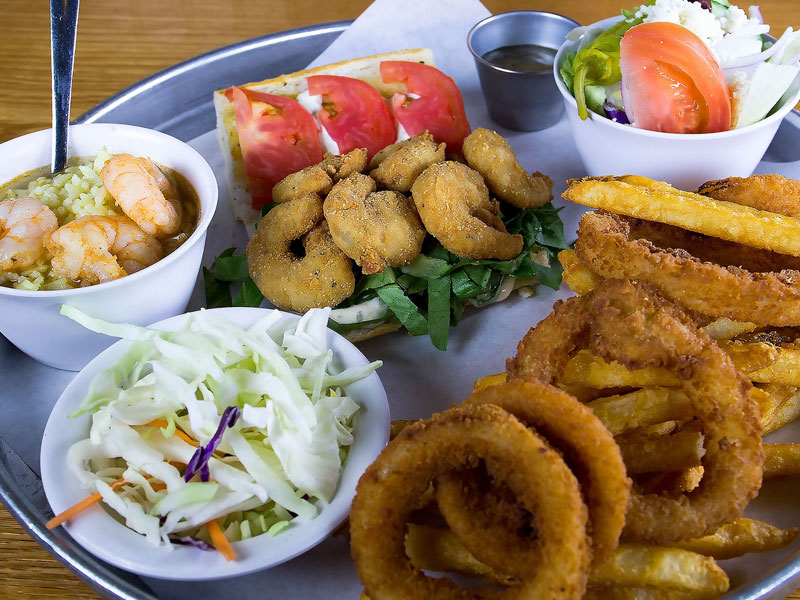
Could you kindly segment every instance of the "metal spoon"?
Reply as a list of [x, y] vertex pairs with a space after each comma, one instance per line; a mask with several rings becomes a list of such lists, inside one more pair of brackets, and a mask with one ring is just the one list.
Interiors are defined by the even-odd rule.
[[52, 103], [52, 141], [51, 172], [55, 173], [64, 169], [67, 161], [68, 145], [68, 132], [74, 58], [79, 4], [79, 0], [50, 0], [51, 26]]

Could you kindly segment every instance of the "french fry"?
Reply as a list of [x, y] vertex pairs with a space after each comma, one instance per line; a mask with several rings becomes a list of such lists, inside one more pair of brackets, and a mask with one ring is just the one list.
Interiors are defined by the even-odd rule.
[[615, 361], [609, 363], [598, 357], [587, 350], [581, 350], [572, 357], [567, 364], [561, 377], [562, 382], [568, 385], [576, 385], [597, 388], [631, 387], [638, 388], [661, 386], [675, 387], [681, 384], [678, 378], [664, 368], [649, 368], [634, 370], [629, 370], [623, 365]]
[[703, 445], [704, 439], [702, 432], [691, 430], [682, 430], [670, 435], [648, 436], [637, 433], [625, 434], [615, 437], [621, 451], [627, 470], [629, 474], [678, 471], [692, 467], [700, 466], [705, 450]]
[[409, 524], [405, 542], [406, 552], [412, 563], [419, 568], [432, 571], [464, 573], [478, 577], [490, 584], [505, 586], [514, 584], [513, 578], [498, 572], [477, 560], [467, 549], [459, 539], [448, 529], [429, 525]]
[[732, 522], [722, 525], [717, 531], [712, 534], [702, 537], [675, 543], [675, 547], [695, 552], [721, 560], [737, 557], [749, 553], [770, 551], [784, 546], [792, 542], [798, 534], [798, 528], [785, 530], [761, 521], [744, 518], [740, 518]]
[[506, 373], [504, 372], [500, 373], [483, 377], [475, 381], [473, 385], [473, 390], [477, 390], [494, 385], [506, 382]]
[[[689, 594], [685, 598], [696, 598], [720, 595], [728, 589], [728, 577], [712, 558], [693, 552], [676, 548], [631, 544], [621, 544], [608, 561], [594, 568], [589, 577], [589, 588], [595, 590], [621, 586], [636, 588], [657, 588], [670, 591], [670, 595], [618, 596], [622, 598], [682, 598], [681, 593]], [[476, 560], [449, 529], [427, 525], [409, 524], [406, 540], [406, 551], [413, 564], [418, 568], [433, 571], [456, 572], [476, 576], [493, 585], [508, 585], [514, 583], [512, 579], [491, 569]]]
[[570, 289], [579, 295], [583, 295], [594, 289], [603, 278], [599, 275], [589, 269], [579, 258], [573, 249], [559, 251], [558, 259], [563, 268], [562, 279]]
[[651, 387], [637, 390], [629, 393], [605, 397], [592, 401], [587, 404], [612, 433], [616, 435], [635, 429], [671, 420], [686, 421], [693, 417], [689, 401], [684, 393], [674, 388], [662, 387]]
[[656, 187], [642, 181], [623, 178], [588, 178], [568, 181], [568, 188], [561, 196], [569, 201], [591, 207], [604, 209], [614, 213], [672, 225], [698, 233], [792, 256], [800, 256], [800, 220], [783, 215], [674, 189], [663, 184]]
[[721, 317], [703, 327], [706, 332], [712, 339], [719, 340], [729, 340], [737, 336], [754, 331], [758, 327], [753, 323], [733, 320], [723, 317]]
[[[563, 382], [569, 385], [582, 385], [595, 388], [626, 387], [677, 386], [679, 382], [678, 378], [664, 368], [650, 367], [631, 371], [617, 361], [607, 362], [586, 350], [581, 350], [569, 360], [562, 375]], [[762, 342], [730, 342], [720, 341], [723, 350], [728, 350], [734, 364], [744, 375], [759, 383], [769, 383], [800, 386], [800, 350], [778, 347]]]
[[787, 425], [800, 417], [800, 390], [793, 386], [779, 385], [775, 384], [761, 385], [761, 389], [775, 398], [777, 405], [770, 420], [763, 424], [764, 428], [764, 434], [777, 430]]
[[800, 475], [800, 444], [794, 443], [783, 443], [781, 444], [764, 444], [765, 460], [763, 468], [764, 478], [772, 478], [782, 476], [796, 476]]
[[610, 584], [634, 587], [654, 587], [705, 596], [717, 596], [727, 591], [729, 584], [727, 575], [716, 563], [713, 558], [689, 551], [676, 548], [633, 544], [621, 544], [614, 553], [611, 559], [595, 567], [590, 576], [590, 581], [594, 584]]

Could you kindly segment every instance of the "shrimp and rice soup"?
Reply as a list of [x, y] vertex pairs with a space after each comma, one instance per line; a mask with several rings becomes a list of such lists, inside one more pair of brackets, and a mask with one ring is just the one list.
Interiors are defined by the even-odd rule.
[[190, 236], [198, 223], [199, 203], [193, 187], [177, 172], [157, 165], [148, 159], [124, 154], [113, 155], [103, 149], [95, 157], [70, 159], [67, 169], [54, 175], [43, 169], [22, 176], [0, 187], [0, 285], [25, 290], [61, 290], [109, 281], [149, 266], [174, 250]]

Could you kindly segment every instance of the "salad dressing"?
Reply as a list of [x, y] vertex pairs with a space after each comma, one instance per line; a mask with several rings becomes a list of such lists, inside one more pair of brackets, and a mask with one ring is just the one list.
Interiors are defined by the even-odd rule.
[[496, 66], [506, 69], [519, 72], [547, 72], [552, 70], [556, 53], [556, 49], [533, 44], [521, 44], [500, 47], [484, 54], [482, 58]]

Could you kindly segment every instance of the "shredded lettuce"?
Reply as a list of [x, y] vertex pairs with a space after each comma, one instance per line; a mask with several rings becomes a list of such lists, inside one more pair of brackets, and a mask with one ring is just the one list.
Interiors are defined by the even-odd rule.
[[[109, 323], [92, 318], [73, 307], [62, 306], [62, 313], [92, 330], [133, 341], [128, 349], [113, 365], [96, 376], [85, 399], [72, 417], [90, 414], [92, 422], [88, 437], [69, 448], [67, 463], [84, 488], [100, 492], [108, 507], [133, 529], [156, 545], [169, 546], [187, 539], [198, 548], [211, 541], [203, 525], [215, 518], [232, 541], [263, 534], [275, 535], [299, 520], [312, 519], [335, 495], [347, 447], [353, 443], [353, 423], [360, 406], [344, 392], [347, 385], [371, 374], [381, 362], [343, 370], [336, 369], [333, 352], [327, 345], [327, 325], [330, 309], [312, 310], [298, 320], [281, 321], [277, 310], [245, 329], [214, 312], [202, 311], [189, 316], [180, 331], [163, 332], [133, 325]], [[128, 483], [116, 491], [109, 485], [120, 478]]]

